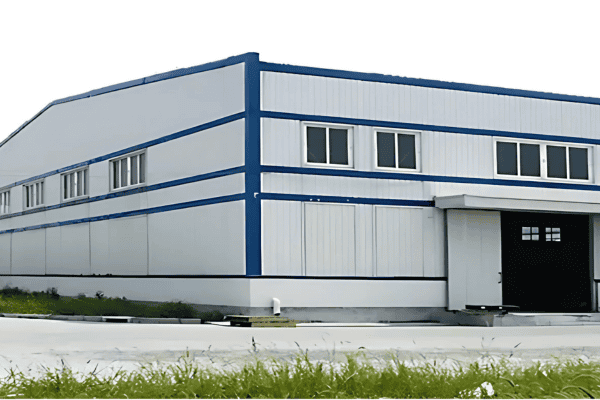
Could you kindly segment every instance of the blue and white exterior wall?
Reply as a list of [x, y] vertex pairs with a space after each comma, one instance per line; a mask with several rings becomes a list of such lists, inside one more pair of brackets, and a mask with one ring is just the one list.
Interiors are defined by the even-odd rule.
[[[273, 297], [280, 298], [283, 314], [319, 319], [395, 320], [431, 314], [477, 302], [475, 266], [484, 263], [500, 269], [498, 209], [565, 208], [575, 197], [589, 215], [600, 214], [600, 155], [600, 100], [568, 96], [264, 63], [253, 52], [214, 63], [142, 79], [53, 102], [0, 145], [0, 191], [11, 188], [10, 214], [0, 216], [0, 284], [40, 290], [55, 286], [65, 296], [102, 290], [106, 295], [153, 301], [180, 300], [197, 304], [220, 306], [243, 312], [268, 312]], [[592, 145], [593, 181], [583, 184], [501, 179], [494, 172], [493, 141], [497, 136]], [[343, 124], [352, 128], [353, 165], [346, 169], [307, 166], [303, 158], [303, 123]], [[375, 166], [374, 128], [419, 131], [419, 170], [413, 173], [383, 171]], [[110, 192], [109, 159], [146, 148], [147, 182], [142, 188]], [[72, 204], [60, 200], [60, 173], [85, 165], [89, 166], [89, 196]], [[494, 233], [490, 239], [476, 229], [467, 244], [452, 232], [467, 224], [466, 212], [484, 215]], [[44, 178], [44, 207], [23, 212], [22, 184]], [[450, 202], [457, 196], [477, 196], [497, 201], [490, 212], [489, 201], [478, 208]], [[480, 259], [458, 260], [449, 248], [476, 246]], [[600, 220], [593, 217], [594, 249], [600, 241]], [[600, 279], [600, 263], [594, 260], [595, 279]]]

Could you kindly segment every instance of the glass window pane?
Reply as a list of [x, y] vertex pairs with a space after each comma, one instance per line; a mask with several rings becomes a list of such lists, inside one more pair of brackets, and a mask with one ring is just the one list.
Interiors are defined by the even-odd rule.
[[71, 173], [70, 175], [69, 173], [70, 180], [70, 184], [69, 197], [71, 198], [75, 196], [74, 188], [75, 186], [75, 174]]
[[395, 152], [394, 133], [377, 132], [377, 159], [378, 157], [377, 165], [380, 167], [395, 167]]
[[315, 163], [326, 163], [326, 128], [314, 127], [307, 127], [307, 161]]
[[522, 235], [522, 240], [530, 240], [530, 235]]
[[545, 230], [545, 232], [551, 232], [551, 228], [550, 227], [546, 227]]
[[520, 144], [520, 168], [521, 166], [520, 174], [523, 176], [540, 176], [540, 152], [539, 145], [529, 144]]
[[522, 232], [523, 234], [527, 234], [530, 233], [530, 227], [522, 227]]
[[145, 181], [145, 154], [140, 154], [139, 158], [140, 162], [139, 168], [140, 170], [140, 177], [139, 181], [140, 183], [144, 183]]
[[64, 175], [63, 178], [63, 197], [64, 199], [68, 199], [68, 186], [69, 188], [68, 181], [68, 175]]
[[113, 162], [113, 188], [115, 189], [119, 188], [119, 175], [120, 177], [119, 170], [119, 162], [117, 161], [115, 162]]
[[533, 235], [532, 236], [532, 240], [539, 241], [539, 235], [535, 234]]
[[128, 159], [126, 158], [121, 160], [120, 168], [121, 170], [121, 187], [122, 187], [129, 185], [127, 175], [128, 177]]
[[566, 147], [558, 146], [547, 146], [547, 152], [548, 174], [549, 177], [560, 178], [567, 178], [566, 163]]
[[537, 227], [532, 227], [532, 233], [539, 233], [539, 228]]
[[416, 169], [415, 141], [415, 135], [398, 134], [398, 168], [407, 168]]
[[570, 178], [573, 179], [581, 179], [588, 180], [588, 170], [587, 153], [587, 149], [581, 148], [569, 148], [569, 156]]
[[30, 207], [29, 194], [29, 186], [26, 186], [25, 188], [25, 192], [26, 202], [25, 200], [26, 207]]
[[559, 232], [560, 234], [560, 228], [552, 228], [552, 232]]
[[83, 191], [83, 171], [78, 171], [77, 174], [77, 196], [81, 196], [84, 194]]
[[348, 165], [348, 131], [345, 129], [331, 129], [330, 127], [329, 132], [330, 160], [330, 164]]
[[546, 234], [546, 241], [551, 241], [551, 234]]
[[43, 192], [43, 182], [40, 182], [39, 187], [39, 204], [43, 204], [44, 203]]
[[497, 173], [500, 174], [513, 175], [517, 175], [517, 147], [516, 143], [497, 142]]
[[131, 184], [134, 185], [138, 183], [138, 157], [137, 155], [131, 157]]

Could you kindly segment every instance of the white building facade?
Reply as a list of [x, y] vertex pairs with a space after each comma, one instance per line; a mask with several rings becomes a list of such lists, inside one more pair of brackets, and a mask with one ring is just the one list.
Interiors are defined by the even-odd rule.
[[38, 290], [54, 287], [64, 296], [103, 291], [105, 295], [152, 301], [180, 300], [233, 313], [268, 314], [274, 297], [281, 301], [282, 314], [297, 318], [328, 320], [424, 320], [471, 307], [513, 305], [527, 311], [586, 312], [598, 310], [599, 259], [593, 255], [600, 249], [600, 99], [283, 65], [261, 62], [255, 52], [217, 62], [137, 80], [53, 102], [0, 144], [0, 284]]

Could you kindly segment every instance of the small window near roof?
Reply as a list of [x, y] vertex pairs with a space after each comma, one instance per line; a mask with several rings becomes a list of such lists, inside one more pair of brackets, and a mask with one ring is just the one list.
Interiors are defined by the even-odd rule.
[[327, 164], [337, 166], [351, 166], [351, 130], [347, 128], [320, 126], [314, 126], [306, 125], [306, 163]]
[[73, 200], [78, 198], [88, 196], [88, 168], [82, 169], [66, 173], [61, 176], [61, 184], [62, 188], [61, 192], [63, 201]]
[[28, 209], [41, 206], [44, 204], [44, 181], [39, 181], [34, 183], [28, 184], [23, 186], [23, 197], [24, 209]]
[[6, 191], [0, 193], [0, 214], [8, 214], [10, 211], [10, 190], [6, 190]]
[[110, 172], [111, 182], [110, 186], [111, 190], [115, 190], [127, 187], [137, 186], [145, 183], [145, 172], [146, 168], [145, 161], [145, 153], [143, 150], [142, 152], [138, 152], [110, 161]]
[[384, 168], [408, 169], [417, 170], [417, 135], [408, 133], [398, 132], [394, 132], [376, 131], [376, 151], [377, 167]]

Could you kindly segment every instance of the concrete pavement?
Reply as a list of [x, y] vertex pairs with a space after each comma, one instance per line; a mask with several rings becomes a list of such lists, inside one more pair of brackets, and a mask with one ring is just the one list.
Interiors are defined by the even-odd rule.
[[42, 367], [59, 368], [65, 365], [76, 371], [88, 372], [96, 368], [105, 372], [118, 368], [134, 370], [142, 363], [153, 362], [174, 363], [187, 351], [196, 362], [218, 368], [235, 368], [257, 357], [290, 360], [301, 350], [308, 351], [311, 359], [345, 362], [345, 352], [361, 352], [377, 362], [384, 360], [392, 354], [405, 361], [435, 360], [443, 364], [469, 363], [476, 361], [485, 363], [503, 356], [510, 357], [510, 361], [527, 364], [538, 361], [550, 361], [554, 357], [582, 358], [600, 361], [600, 326], [494, 327], [420, 326], [336, 327], [306, 324], [296, 328], [245, 328], [222, 325], [145, 325], [0, 318], [0, 375], [5, 375], [10, 368], [36, 374], [45, 371]]

